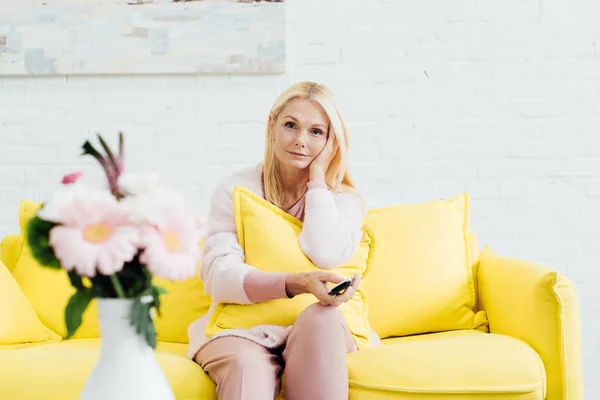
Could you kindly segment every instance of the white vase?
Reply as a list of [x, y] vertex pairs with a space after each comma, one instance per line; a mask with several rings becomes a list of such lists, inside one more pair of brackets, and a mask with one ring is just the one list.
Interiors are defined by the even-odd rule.
[[92, 373], [88, 379], [80, 395], [80, 400], [131, 400], [135, 399], [154, 400], [175, 400], [174, 395], [165, 376], [155, 358], [153, 350], [146, 342], [142, 336], [136, 333], [135, 329], [130, 322], [130, 314], [132, 306], [132, 299], [97, 299], [98, 315], [101, 334], [101, 347], [99, 359]]

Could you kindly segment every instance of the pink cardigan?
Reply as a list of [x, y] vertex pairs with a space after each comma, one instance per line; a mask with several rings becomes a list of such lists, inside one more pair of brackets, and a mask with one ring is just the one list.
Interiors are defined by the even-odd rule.
[[[190, 324], [188, 331], [189, 340], [188, 357], [193, 359], [199, 350], [208, 342], [222, 336], [236, 336], [246, 338], [269, 348], [276, 348], [284, 343], [291, 327], [263, 325], [248, 329], [234, 329], [223, 332], [208, 339], [205, 335], [206, 324], [218, 303], [251, 304], [281, 298], [287, 298], [285, 287], [286, 273], [265, 272], [245, 263], [243, 250], [238, 242], [232, 203], [232, 190], [237, 185], [243, 186], [264, 197], [262, 182], [262, 164], [244, 169], [225, 178], [217, 187], [212, 198], [208, 223], [209, 229], [204, 242], [204, 256], [200, 276], [205, 285], [205, 291], [211, 295], [213, 303], [206, 315]], [[303, 220], [303, 228], [299, 236], [299, 243], [304, 252], [316, 266], [326, 269], [338, 266], [349, 260], [354, 254], [362, 238], [362, 227], [364, 216], [364, 208], [362, 200], [357, 194], [345, 193], [332, 193], [325, 185], [309, 182], [308, 189], [304, 197], [287, 211], [291, 214]]]

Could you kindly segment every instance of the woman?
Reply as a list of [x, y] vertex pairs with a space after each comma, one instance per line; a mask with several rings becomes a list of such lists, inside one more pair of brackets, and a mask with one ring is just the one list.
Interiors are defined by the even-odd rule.
[[[342, 294], [334, 296], [328, 294], [329, 285], [341, 282], [343, 278], [328, 271], [350, 260], [360, 244], [365, 208], [346, 169], [347, 157], [347, 135], [343, 121], [328, 89], [316, 83], [302, 82], [294, 85], [281, 94], [274, 104], [268, 119], [264, 163], [229, 176], [217, 187], [212, 200], [201, 275], [207, 292], [212, 296], [213, 304], [207, 315], [190, 325], [189, 357], [195, 360], [217, 384], [219, 400], [276, 398], [281, 389], [280, 376], [285, 365], [284, 389], [286, 400], [348, 399], [348, 386], [346, 355], [357, 348], [338, 306], [353, 297], [361, 278], [355, 275], [351, 286]], [[237, 184], [252, 190], [283, 210], [303, 221], [299, 242], [304, 253], [320, 270], [307, 273], [282, 273], [264, 272], [244, 263], [244, 255], [237, 238], [232, 202], [232, 190]], [[304, 309], [292, 327], [260, 326], [250, 329], [233, 329], [207, 339], [204, 334], [208, 318], [217, 303], [249, 304], [283, 298], [290, 298], [303, 293], [312, 293], [318, 302]]]

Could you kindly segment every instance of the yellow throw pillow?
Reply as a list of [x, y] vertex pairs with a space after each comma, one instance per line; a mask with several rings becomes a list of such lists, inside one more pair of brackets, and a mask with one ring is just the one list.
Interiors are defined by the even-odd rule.
[[44, 326], [36, 314], [30, 303], [7, 268], [1, 260], [0, 262], [0, 349], [9, 348], [16, 348], [23, 347], [37, 343], [44, 343], [60, 341], [61, 337]]
[[450, 198], [412, 205], [400, 205], [368, 211], [366, 223], [370, 226], [377, 241], [376, 253], [371, 266], [371, 271], [365, 285], [369, 298], [369, 319], [374, 329], [382, 338], [461, 329], [486, 329], [487, 321], [484, 312], [475, 313], [476, 295], [472, 270], [471, 245], [469, 241], [469, 197], [467, 193]]
[[[67, 332], [64, 316], [64, 310], [69, 299], [75, 291], [69, 281], [68, 276], [64, 270], [50, 269], [39, 264], [32, 255], [26, 240], [26, 225], [39, 209], [42, 204], [31, 201], [22, 201], [20, 209], [21, 239], [21, 247], [18, 251], [19, 257], [13, 275], [21, 287], [44, 324], [64, 338]], [[157, 341], [184, 343], [188, 343], [187, 329], [190, 323], [206, 314], [211, 303], [210, 296], [205, 293], [202, 281], [196, 275], [188, 280], [172, 282], [168, 280], [155, 278], [153, 283], [166, 289], [168, 293], [161, 296], [161, 315], [155, 318], [155, 325], [157, 332]], [[82, 324], [72, 338], [100, 338], [96, 302], [94, 298], [83, 315]]]
[[173, 282], [168, 280], [155, 278], [153, 283], [167, 290], [167, 294], [161, 295], [160, 299], [161, 305], [161, 316], [155, 317], [155, 325], [157, 332], [157, 341], [162, 342], [189, 343], [188, 333], [188, 328], [191, 323], [206, 314], [211, 304], [211, 300], [210, 296], [204, 292], [204, 286], [197, 273], [194, 277], [183, 281], [177, 281]]
[[[306, 256], [299, 245], [298, 238], [303, 225], [301, 221], [268, 202], [247, 188], [235, 187], [233, 191], [233, 206], [239, 242], [243, 249], [247, 263], [263, 271], [276, 272], [306, 272], [319, 269]], [[292, 325], [300, 313], [308, 306], [316, 302], [316, 298], [311, 294], [303, 294], [290, 299], [280, 299], [248, 305], [228, 304], [218, 304], [207, 325], [206, 333], [208, 337], [227, 329], [240, 328], [249, 328], [263, 324], [286, 326]], [[361, 286], [353, 298], [339, 307], [360, 349], [370, 347], [371, 331], [367, 316], [367, 302], [365, 293]], [[365, 233], [359, 249], [348, 263], [331, 271], [345, 277], [350, 277], [360, 273], [363, 279], [368, 275], [373, 251], [373, 239], [368, 230], [365, 226]]]

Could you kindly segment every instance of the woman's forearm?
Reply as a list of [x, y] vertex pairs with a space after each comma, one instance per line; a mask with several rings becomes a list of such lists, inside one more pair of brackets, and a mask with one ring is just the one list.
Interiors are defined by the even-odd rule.
[[288, 297], [292, 298], [293, 297], [302, 294], [307, 293], [306, 284], [306, 274], [302, 273], [291, 273], [287, 275], [285, 283], [286, 290]]
[[284, 272], [267, 272], [255, 269], [247, 273], [244, 278], [243, 286], [247, 296], [252, 303], [258, 303], [277, 299], [290, 297], [287, 291], [287, 279], [290, 273]]

